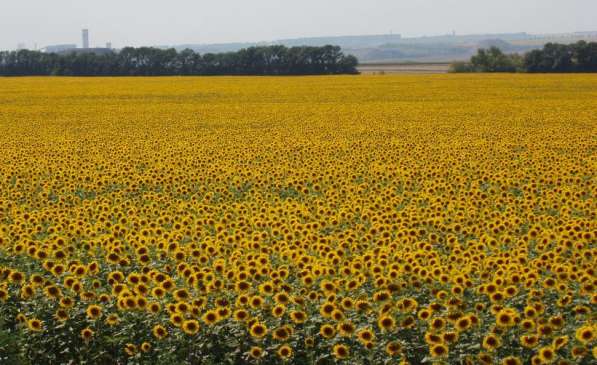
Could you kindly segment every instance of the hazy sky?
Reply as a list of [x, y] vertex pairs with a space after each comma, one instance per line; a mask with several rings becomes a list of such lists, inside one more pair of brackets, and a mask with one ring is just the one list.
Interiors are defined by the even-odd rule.
[[160, 45], [190, 43], [211, 43], [245, 41], [266, 41], [284, 38], [337, 35], [378, 34], [392, 32], [410, 36], [445, 34], [454, 30], [459, 34], [511, 32], [547, 33], [597, 30], [597, 0], [0, 0], [0, 49], [14, 49], [21, 41], [29, 47], [63, 43], [81, 43], [80, 28], [89, 27], [91, 46], [102, 46], [110, 40], [116, 48], [126, 45]]

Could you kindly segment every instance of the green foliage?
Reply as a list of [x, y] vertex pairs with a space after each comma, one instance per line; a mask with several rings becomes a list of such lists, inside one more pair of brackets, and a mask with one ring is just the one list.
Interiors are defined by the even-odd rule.
[[138, 48], [126, 47], [118, 52], [103, 54], [73, 52], [65, 54], [56, 54], [25, 50], [13, 52], [0, 52], [0, 75], [9, 76], [40, 75], [93, 76], [151, 76], [174, 75], [298, 75], [321, 74], [357, 74], [356, 66], [358, 62], [354, 56], [343, 54], [338, 46], [327, 45], [322, 47], [295, 47], [289, 48], [279, 45], [275, 46], [252, 47], [235, 52], [201, 55], [189, 49], [178, 52], [173, 49], [161, 49], [146, 47]]
[[461, 62], [452, 64], [450, 71], [453, 72], [515, 72], [521, 69], [522, 59], [518, 54], [505, 54], [497, 47], [493, 46], [488, 49], [479, 49], [476, 55], [474, 55], [468, 63]]
[[524, 66], [527, 72], [597, 72], [597, 42], [590, 42], [580, 41], [576, 43], [569, 45], [550, 43], [546, 44], [542, 50], [535, 50], [526, 54], [524, 60]]
[[523, 55], [515, 54], [504, 54], [498, 47], [491, 47], [488, 49], [479, 49], [477, 54], [470, 58], [470, 62], [456, 62], [451, 65], [450, 72], [528, 72], [532, 73], [569, 72], [597, 72], [597, 42], [590, 42], [581, 41], [570, 45], [551, 43], [546, 44], [543, 49], [531, 51]]
[[463, 73], [474, 72], [472, 65], [469, 63], [461, 61], [457, 61], [459, 62], [455, 62], [450, 65], [449, 72], [454, 73]]

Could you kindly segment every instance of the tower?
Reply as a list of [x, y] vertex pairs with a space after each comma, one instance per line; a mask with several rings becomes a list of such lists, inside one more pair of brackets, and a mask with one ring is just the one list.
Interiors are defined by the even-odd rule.
[[82, 32], [82, 48], [84, 49], [88, 49], [89, 47], [89, 30], [87, 29], [83, 29]]

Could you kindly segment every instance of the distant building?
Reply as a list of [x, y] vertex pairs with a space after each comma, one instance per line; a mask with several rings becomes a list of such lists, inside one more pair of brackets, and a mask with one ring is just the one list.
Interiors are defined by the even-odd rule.
[[62, 53], [66, 51], [76, 49], [78, 45], [74, 44], [61, 44], [57, 45], [50, 45], [43, 48], [42, 51], [46, 53]]
[[82, 48], [84, 49], [88, 49], [89, 47], [89, 30], [87, 29], [83, 29], [82, 32]]
[[106, 45], [106, 47], [104, 48], [111, 49], [112, 49], [112, 44], [111, 42], [107, 42]]
[[26, 47], [25, 43], [18, 43], [17, 48], [17, 50], [22, 50], [26, 49]]

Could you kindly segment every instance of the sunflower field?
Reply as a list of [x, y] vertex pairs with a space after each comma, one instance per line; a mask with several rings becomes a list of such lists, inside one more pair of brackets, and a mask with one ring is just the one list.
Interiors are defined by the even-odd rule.
[[404, 75], [384, 76], [165, 78], [26, 78], [0, 80], [0, 364], [500, 364], [595, 364], [597, 356], [597, 75]]

